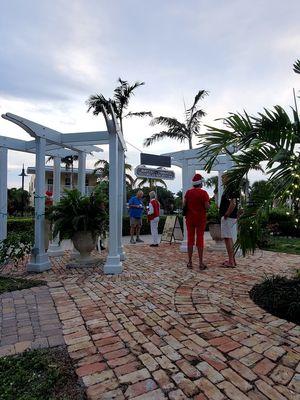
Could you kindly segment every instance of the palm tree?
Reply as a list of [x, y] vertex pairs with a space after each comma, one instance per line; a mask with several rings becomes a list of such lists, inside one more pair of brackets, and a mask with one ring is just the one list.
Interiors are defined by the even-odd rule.
[[134, 185], [137, 185], [138, 188], [142, 188], [142, 187], [147, 185], [151, 188], [153, 188], [157, 186], [159, 184], [163, 186], [165, 188], [167, 188], [167, 185], [163, 179], [145, 178], [136, 178], [134, 181]]
[[111, 104], [117, 118], [119, 122], [122, 133], [124, 134], [123, 125], [123, 119], [126, 118], [135, 116], [138, 117], [143, 117], [148, 116], [152, 117], [151, 111], [131, 112], [124, 114], [129, 105], [129, 101], [134, 94], [135, 90], [146, 83], [137, 81], [131, 85], [126, 81], [119, 78], [118, 80], [119, 84], [114, 90], [114, 94], [112, 99], [107, 99], [103, 94], [99, 94], [91, 95], [87, 101], [88, 108], [88, 112], [92, 110], [93, 114], [96, 115], [102, 114], [105, 109], [108, 114], [110, 109], [108, 104]]
[[155, 118], [151, 121], [150, 125], [154, 126], [159, 125], [164, 126], [166, 129], [154, 134], [145, 140], [143, 145], [147, 147], [160, 140], [167, 138], [173, 139], [181, 142], [188, 141], [189, 149], [193, 149], [192, 141], [194, 136], [198, 135], [200, 132], [200, 126], [201, 118], [207, 114], [203, 110], [198, 108], [198, 102], [208, 95], [208, 92], [204, 90], [200, 90], [195, 97], [193, 105], [189, 109], [185, 110], [185, 122], [181, 122], [174, 118], [166, 117], [162, 116]]
[[[95, 162], [94, 167], [94, 173], [99, 173], [100, 175], [100, 180], [103, 181], [108, 181], [109, 179], [109, 162], [106, 160], [100, 159]], [[125, 163], [125, 172], [126, 184], [131, 188], [134, 184], [134, 180], [130, 173], [132, 170], [132, 165]]]
[[[207, 125], [208, 131], [199, 142], [204, 147], [200, 154], [200, 160], [208, 159], [205, 168], [209, 173], [217, 156], [224, 153], [230, 155], [236, 164], [229, 172], [227, 188], [239, 187], [242, 179], [251, 169], [262, 170], [262, 163], [266, 163], [270, 186], [272, 190], [272, 198], [284, 203], [290, 199], [296, 212], [299, 212], [300, 198], [300, 154], [299, 150], [300, 138], [300, 121], [296, 108], [292, 108], [293, 121], [283, 108], [278, 105], [272, 110], [265, 109], [256, 116], [250, 115], [246, 112], [242, 114], [231, 114], [222, 120], [226, 128], [218, 128]], [[244, 253], [254, 250], [261, 236], [261, 217], [264, 211], [269, 205], [268, 199], [257, 199], [245, 208], [245, 212], [240, 222], [239, 243]], [[294, 71], [300, 74], [300, 59], [294, 65]], [[294, 224], [298, 224], [299, 219], [297, 216]]]

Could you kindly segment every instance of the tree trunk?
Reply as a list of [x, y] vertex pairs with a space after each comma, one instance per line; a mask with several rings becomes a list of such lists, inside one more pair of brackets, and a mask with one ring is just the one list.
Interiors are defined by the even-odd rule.
[[189, 143], [189, 149], [193, 149], [192, 141], [192, 137], [189, 137], [188, 141]]

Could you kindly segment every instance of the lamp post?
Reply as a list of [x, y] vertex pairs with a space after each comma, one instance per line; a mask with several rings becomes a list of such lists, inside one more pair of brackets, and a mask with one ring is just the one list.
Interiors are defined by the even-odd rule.
[[22, 177], [22, 186], [21, 203], [21, 215], [23, 218], [24, 214], [24, 180], [25, 176], [27, 176], [25, 172], [24, 165], [23, 163], [22, 171], [21, 174], [18, 175]]

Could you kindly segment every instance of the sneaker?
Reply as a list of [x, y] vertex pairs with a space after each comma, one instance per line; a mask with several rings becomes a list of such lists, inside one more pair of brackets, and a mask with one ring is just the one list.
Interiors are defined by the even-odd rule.
[[136, 243], [143, 243], [145, 242], [141, 239], [140, 238], [136, 238]]
[[156, 244], [150, 244], [150, 247], [158, 247], [160, 245]]
[[130, 240], [130, 244], [135, 244], [136, 242], [132, 237]]

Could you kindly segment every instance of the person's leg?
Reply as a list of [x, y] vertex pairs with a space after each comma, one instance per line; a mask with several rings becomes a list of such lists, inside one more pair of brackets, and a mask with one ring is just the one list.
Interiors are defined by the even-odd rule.
[[135, 229], [135, 224], [132, 218], [130, 220], [130, 234], [131, 236], [130, 243], [133, 243], [131, 244], [135, 243], [134, 237]]
[[139, 237], [142, 224], [142, 219], [140, 219], [137, 221], [136, 230], [136, 242], [140, 242], [140, 243], [144, 241], [139, 238], [141, 237]]
[[205, 264], [203, 263], [203, 259], [204, 241], [204, 231], [203, 227], [199, 226], [201, 227], [197, 227], [196, 234], [197, 232], [197, 239], [196, 243], [198, 251], [199, 261], [199, 268], [202, 270], [207, 268]]
[[158, 246], [158, 221], [156, 218], [150, 221], [150, 226], [152, 238], [152, 246]]
[[159, 219], [157, 218], [156, 217], [153, 221], [153, 243], [156, 245], [158, 245], [159, 240], [158, 239], [158, 227]]
[[224, 238], [225, 243], [227, 252], [228, 254], [229, 261], [228, 266], [235, 266], [236, 262], [235, 261], [234, 250], [233, 246], [234, 246], [232, 238]]
[[195, 228], [192, 224], [187, 222], [186, 225], [187, 229], [188, 241], [188, 259], [189, 259], [188, 263], [188, 267], [191, 268], [192, 268], [192, 260], [193, 250], [195, 239]]

